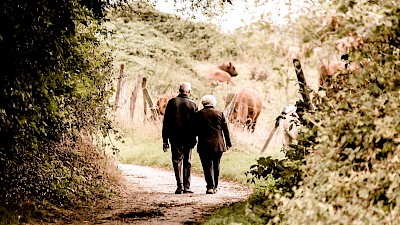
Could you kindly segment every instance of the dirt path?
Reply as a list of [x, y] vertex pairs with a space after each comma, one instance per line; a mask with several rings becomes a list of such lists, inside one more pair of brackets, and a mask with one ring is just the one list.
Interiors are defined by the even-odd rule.
[[122, 193], [111, 200], [93, 215], [87, 215], [87, 221], [71, 221], [67, 224], [109, 224], [113, 225], [130, 224], [165, 224], [169, 225], [186, 224], [198, 224], [203, 221], [205, 217], [210, 215], [217, 209], [245, 199], [251, 194], [251, 190], [242, 185], [230, 182], [221, 181], [218, 193], [213, 195], [205, 194], [206, 189], [203, 177], [199, 176], [192, 176], [192, 183], [191, 187], [194, 193], [178, 195], [174, 194], [176, 187], [175, 180], [173, 172], [164, 170], [141, 166], [124, 164], [117, 165], [121, 169], [123, 176]]

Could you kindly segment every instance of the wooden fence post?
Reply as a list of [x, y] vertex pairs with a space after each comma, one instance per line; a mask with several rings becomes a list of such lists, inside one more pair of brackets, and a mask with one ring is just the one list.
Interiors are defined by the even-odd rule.
[[130, 117], [133, 122], [134, 118], [134, 114], [135, 108], [137, 98], [138, 88], [139, 90], [139, 85], [141, 81], [141, 76], [138, 76], [136, 82], [134, 89], [132, 92], [130, 99]]
[[267, 148], [272, 138], [276, 131], [279, 126], [280, 118], [282, 117], [278, 116], [276, 119], [274, 127], [272, 130], [265, 143], [261, 150], [261, 153], [263, 153]]
[[293, 63], [295, 68], [296, 75], [299, 82], [300, 89], [300, 93], [302, 97], [304, 102], [305, 102], [308, 109], [309, 111], [312, 107], [311, 106], [310, 96], [309, 92], [310, 92], [305, 79], [299, 59], [293, 59]]
[[150, 110], [152, 114], [152, 117], [157, 118], [158, 118], [158, 114], [154, 103], [148, 91], [146, 85], [147, 79], [148, 78], [144, 77], [142, 79], [143, 101], [144, 99], [144, 112], [145, 118], [146, 120], [147, 110], [147, 103], [149, 106]]
[[228, 93], [227, 98], [225, 103], [226, 107], [224, 111], [224, 114], [227, 120], [228, 121], [229, 121], [233, 112], [237, 95], [236, 93]]
[[119, 106], [120, 97], [123, 86], [125, 82], [124, 65], [125, 64], [121, 64], [120, 67], [120, 74], [119, 74], [117, 86], [115, 100], [114, 110], [116, 110]]
[[[300, 60], [295, 58], [294, 60], [293, 58], [293, 62], [295, 69], [296, 75], [299, 82], [300, 89], [300, 93], [305, 104], [308, 110], [311, 109], [311, 105], [309, 91], [302, 69], [301, 65]], [[276, 131], [279, 126], [279, 121], [280, 123], [281, 116], [277, 116], [274, 127], [272, 130], [260, 152], [264, 152], [268, 146], [272, 138]]]

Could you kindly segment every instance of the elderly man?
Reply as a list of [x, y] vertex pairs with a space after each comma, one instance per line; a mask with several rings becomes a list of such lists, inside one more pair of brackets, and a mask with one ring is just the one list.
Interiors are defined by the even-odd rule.
[[207, 189], [206, 194], [213, 194], [217, 193], [218, 182], [220, 167], [220, 162], [223, 152], [227, 151], [232, 146], [228, 128], [225, 118], [222, 112], [214, 108], [216, 104], [216, 100], [214, 96], [210, 95], [206, 95], [202, 97], [201, 102], [204, 108], [196, 113], [195, 121], [196, 133], [198, 137], [198, 143], [197, 150], [199, 154], [203, 169]]
[[165, 152], [169, 147], [169, 143], [171, 144], [172, 160], [177, 186], [175, 194], [189, 193], [193, 193], [190, 188], [191, 174], [191, 160], [192, 150], [196, 144], [196, 138], [193, 131], [193, 120], [198, 107], [195, 102], [189, 99], [191, 87], [191, 84], [187, 82], [181, 82], [179, 89], [179, 95], [176, 97], [169, 100], [166, 107], [164, 116], [162, 132], [163, 146]]

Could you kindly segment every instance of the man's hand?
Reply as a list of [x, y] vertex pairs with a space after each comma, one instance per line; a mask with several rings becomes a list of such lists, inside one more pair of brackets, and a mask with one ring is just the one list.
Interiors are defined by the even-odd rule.
[[169, 144], [167, 143], [163, 143], [163, 151], [166, 152], [167, 152], [169, 148]]

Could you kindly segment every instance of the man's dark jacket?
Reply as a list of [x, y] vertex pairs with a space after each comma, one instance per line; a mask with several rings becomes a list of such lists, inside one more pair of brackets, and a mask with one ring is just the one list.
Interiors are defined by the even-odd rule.
[[196, 139], [193, 128], [194, 118], [195, 114], [197, 110], [197, 105], [193, 100], [189, 99], [188, 95], [184, 94], [179, 94], [178, 96], [169, 100], [167, 104], [164, 116], [162, 132], [163, 143], [168, 143], [168, 139], [171, 145], [193, 148], [196, 143]]
[[196, 113], [195, 125], [196, 127], [196, 135], [198, 136], [198, 140], [197, 151], [200, 153], [213, 152], [224, 152], [227, 150], [226, 147], [230, 147], [232, 146], [229, 132], [226, 120], [222, 112], [218, 110], [211, 106], [206, 106], [201, 110]]

